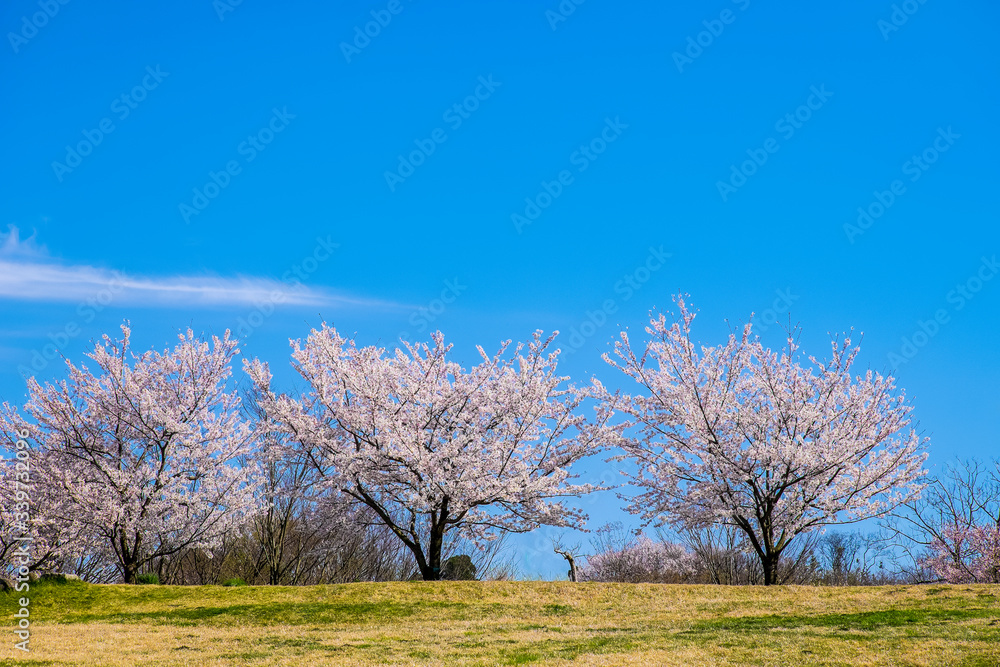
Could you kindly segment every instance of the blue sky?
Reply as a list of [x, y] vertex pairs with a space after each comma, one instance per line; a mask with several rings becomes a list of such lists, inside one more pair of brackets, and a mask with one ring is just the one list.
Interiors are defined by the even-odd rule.
[[[130, 318], [139, 345], [164, 347], [186, 326], [208, 332], [244, 328], [246, 353], [268, 359], [287, 383], [288, 343], [325, 319], [365, 342], [392, 345], [402, 334], [416, 341], [440, 327], [455, 344], [459, 359], [475, 362], [473, 346], [558, 329], [568, 352], [561, 368], [581, 382], [593, 374], [614, 387], [621, 381], [599, 358], [621, 326], [641, 330], [651, 308], [669, 307], [671, 294], [684, 290], [700, 310], [697, 335], [712, 344], [755, 311], [765, 339], [781, 344], [776, 319], [802, 324], [805, 351], [823, 355], [830, 332], [863, 331], [862, 364], [895, 373], [913, 400], [936, 466], [953, 457], [995, 456], [1000, 428], [996, 331], [1000, 318], [996, 182], [998, 175], [996, 5], [982, 1], [781, 5], [755, 0], [620, 4], [600, 0], [492, 3], [420, 2], [283, 3], [203, 1], [164, 5], [13, 0], [0, 8], [0, 107], [5, 129], [0, 188], [0, 397], [23, 402], [22, 368], [51, 380], [62, 373], [44, 347], [78, 359], [92, 340]], [[545, 577], [564, 573], [542, 534], [518, 538], [526, 571]], [[593, 527], [625, 516], [608, 494], [585, 502]], [[602, 464], [581, 469], [600, 477]]]

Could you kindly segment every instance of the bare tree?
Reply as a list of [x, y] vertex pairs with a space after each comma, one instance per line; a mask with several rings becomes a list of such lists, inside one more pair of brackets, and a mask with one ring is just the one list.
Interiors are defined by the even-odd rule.
[[817, 549], [817, 553], [821, 570], [819, 582], [831, 585], [844, 585], [849, 586], [887, 584], [892, 578], [890, 571], [885, 568], [885, 564], [891, 561], [891, 553], [884, 536], [877, 534], [832, 532], [820, 538]]
[[[697, 556], [699, 572], [697, 580], [707, 583], [726, 585], [759, 585], [765, 582], [764, 572], [755, 549], [743, 531], [734, 526], [718, 525], [686, 530], [682, 534], [683, 541]], [[813, 581], [819, 566], [815, 551], [819, 540], [819, 535], [813, 531], [800, 536], [797, 542], [785, 550], [772, 575], [774, 584], [805, 584]]]
[[754, 585], [762, 583], [763, 579], [758, 560], [742, 531], [733, 526], [721, 525], [687, 530], [682, 534], [686, 543], [698, 557], [706, 582], [722, 585]]
[[578, 582], [578, 574], [576, 561], [581, 555], [580, 551], [582, 546], [578, 543], [567, 546], [562, 540], [553, 538], [552, 545], [554, 552], [562, 556], [568, 562], [569, 566], [568, 576], [571, 582]]

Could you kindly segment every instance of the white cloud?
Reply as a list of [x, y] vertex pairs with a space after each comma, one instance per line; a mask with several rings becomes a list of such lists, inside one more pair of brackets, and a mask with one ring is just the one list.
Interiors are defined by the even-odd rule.
[[47, 255], [47, 249], [43, 246], [39, 246], [36, 241], [37, 233], [26, 239], [21, 240], [19, 228], [10, 223], [7, 233], [0, 232], [0, 257], [6, 256], [41, 257]]
[[238, 276], [230, 278], [205, 275], [181, 275], [157, 277], [125, 274], [107, 269], [84, 265], [67, 265], [49, 259], [44, 247], [37, 244], [34, 236], [21, 240], [17, 227], [11, 226], [8, 233], [0, 233], [0, 300], [80, 303], [110, 293], [114, 304], [127, 305], [200, 307], [227, 305], [247, 305], [268, 301], [282, 304], [305, 306], [343, 306], [400, 307], [395, 304], [341, 294], [267, 278]]

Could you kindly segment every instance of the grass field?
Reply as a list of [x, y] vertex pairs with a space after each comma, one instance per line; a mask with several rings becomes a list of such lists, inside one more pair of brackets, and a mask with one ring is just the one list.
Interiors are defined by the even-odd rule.
[[6, 626], [0, 665], [520, 665], [937, 665], [980, 667], [1000, 665], [1000, 586], [942, 586], [855, 588], [774, 587], [770, 588], [522, 582], [457, 582], [361, 584], [299, 588], [281, 587], [224, 588], [220, 587], [113, 586], [45, 582], [31, 586], [31, 654], [15, 651], [12, 619], [18, 594], [0, 594]]

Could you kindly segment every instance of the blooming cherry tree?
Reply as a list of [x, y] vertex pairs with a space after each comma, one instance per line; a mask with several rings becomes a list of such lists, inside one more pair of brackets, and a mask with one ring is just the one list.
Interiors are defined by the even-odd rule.
[[47, 461], [38, 455], [17, 457], [17, 453], [26, 454], [27, 447], [17, 448], [16, 442], [26, 443], [25, 438], [8, 444], [0, 440], [0, 451], [9, 447], [11, 459], [0, 459], [0, 567], [7, 573], [24, 576], [33, 571], [73, 570], [76, 564], [87, 561], [90, 554], [100, 554], [102, 549], [89, 527], [75, 516], [73, 505], [59, 489], [50, 483]]
[[943, 527], [941, 538], [930, 545], [930, 553], [923, 562], [926, 567], [940, 578], [950, 583], [985, 583], [1000, 584], [1000, 517], [994, 525], [950, 526]]
[[632, 499], [631, 512], [689, 529], [721, 524], [738, 527], [747, 536], [763, 567], [765, 584], [775, 583], [780, 555], [798, 535], [829, 523], [855, 521], [883, 515], [919, 491], [925, 444], [909, 426], [911, 409], [891, 378], [869, 371], [855, 378], [850, 371], [859, 349], [849, 339], [833, 340], [831, 358], [822, 362], [811, 356], [805, 364], [791, 333], [781, 353], [765, 348], [748, 323], [740, 335], [733, 333], [725, 344], [715, 347], [697, 347], [691, 338], [692, 313], [678, 296], [679, 317], [671, 323], [661, 313], [646, 330], [652, 340], [637, 352], [624, 331], [613, 355], [603, 358], [637, 382], [645, 391], [635, 397], [602, 391], [607, 410], [617, 410], [625, 415], [617, 442], [637, 467], [632, 479], [645, 491]]
[[581, 581], [644, 583], [682, 583], [697, 572], [697, 558], [680, 545], [659, 541], [654, 541], [643, 535], [618, 550], [601, 552], [589, 557], [580, 572]]
[[0, 432], [9, 443], [20, 433], [29, 432], [39, 464], [34, 475], [49, 495], [60, 495], [58, 516], [72, 519], [74, 532], [96, 537], [114, 555], [125, 583], [134, 583], [141, 568], [154, 559], [188, 548], [210, 545], [253, 507], [253, 464], [237, 465], [238, 460], [251, 454], [252, 431], [240, 415], [240, 401], [235, 392], [227, 392], [231, 360], [239, 350], [227, 331], [223, 338], [197, 339], [189, 329], [173, 350], [135, 354], [130, 347], [130, 328], [122, 325], [123, 339], [113, 342], [107, 335], [88, 356], [99, 372], [67, 362], [68, 380], [53, 384], [28, 380], [29, 399], [23, 414], [5, 403], [0, 414]]
[[943, 580], [952, 583], [1000, 583], [1000, 461], [995, 461], [992, 468], [976, 459], [968, 462], [948, 464], [940, 475], [932, 479], [920, 497], [897, 508], [885, 523], [885, 527], [898, 538], [898, 545], [909, 554], [921, 569], [919, 573], [923, 580]]
[[507, 358], [508, 340], [493, 357], [478, 348], [482, 362], [468, 370], [447, 358], [451, 348], [438, 331], [430, 344], [409, 344], [391, 354], [381, 347], [359, 347], [326, 325], [312, 332], [305, 343], [294, 342], [294, 366], [310, 386], [300, 400], [270, 390], [271, 374], [261, 362], [247, 363], [247, 369], [261, 393], [260, 403], [322, 473], [328, 489], [350, 503], [367, 506], [412, 551], [424, 580], [440, 579], [441, 558], [446, 535], [491, 540], [504, 531], [525, 532], [540, 525], [579, 526], [585, 516], [559, 499], [591, 492], [595, 486], [568, 484], [570, 464], [600, 450], [595, 432], [577, 412], [588, 392], [563, 386], [566, 378], [556, 375], [557, 352], [549, 350], [553, 337], [544, 340], [538, 332], [528, 344], [518, 344]]

